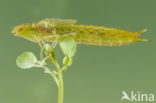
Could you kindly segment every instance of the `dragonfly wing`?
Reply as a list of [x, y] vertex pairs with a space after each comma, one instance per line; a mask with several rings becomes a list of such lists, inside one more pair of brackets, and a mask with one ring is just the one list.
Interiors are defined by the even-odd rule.
[[44, 19], [50, 22], [55, 23], [55, 25], [70, 25], [78, 23], [77, 22], [77, 20], [71, 19], [65, 19], [51, 18], [47, 18], [49, 19]]

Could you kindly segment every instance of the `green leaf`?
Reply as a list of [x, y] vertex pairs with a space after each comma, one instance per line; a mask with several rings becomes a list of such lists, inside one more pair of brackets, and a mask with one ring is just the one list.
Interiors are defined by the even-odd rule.
[[50, 48], [50, 44], [45, 44], [45, 49], [47, 52]]
[[67, 55], [66, 55], [63, 60], [63, 65], [66, 66], [70, 66], [72, 63], [72, 58], [71, 58]]
[[18, 66], [23, 69], [28, 69], [33, 67], [36, 66], [37, 61], [38, 63], [36, 56], [31, 52], [25, 52], [23, 53], [19, 56], [18, 56], [16, 61], [17, 65]]
[[62, 39], [59, 44], [61, 49], [64, 54], [69, 56], [70, 58], [73, 57], [76, 51], [76, 48], [77, 46], [75, 42], [72, 38], [73, 37], [66, 37], [62, 38]]

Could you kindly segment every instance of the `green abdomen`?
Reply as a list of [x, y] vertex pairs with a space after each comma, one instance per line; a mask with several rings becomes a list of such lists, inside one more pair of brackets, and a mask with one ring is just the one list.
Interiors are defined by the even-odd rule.
[[132, 42], [139, 41], [143, 40], [142, 39], [138, 38], [137, 32], [132, 32], [126, 31], [119, 29], [111, 28], [100, 26], [84, 25], [69, 25], [71, 26], [58, 27], [56, 31], [58, 32], [56, 33], [61, 35], [65, 34], [69, 34], [73, 33], [76, 35], [72, 35], [73, 39], [78, 43], [83, 44], [98, 45], [109, 46], [124, 45], [128, 44]]

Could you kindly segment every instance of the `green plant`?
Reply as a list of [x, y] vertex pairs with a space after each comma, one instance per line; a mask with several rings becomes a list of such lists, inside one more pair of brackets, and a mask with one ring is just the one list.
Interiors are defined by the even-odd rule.
[[[54, 48], [56, 44], [52, 43], [50, 44], [42, 41], [42, 43], [39, 43], [40, 49], [41, 47], [40, 60], [37, 60], [36, 56], [31, 52], [25, 52], [23, 53], [19, 56], [18, 57], [16, 61], [18, 66], [23, 69], [29, 69], [35, 67], [39, 67], [44, 69], [44, 73], [47, 73], [51, 75], [54, 79], [58, 87], [59, 93], [58, 99], [58, 103], [63, 103], [63, 73], [67, 68], [69, 66], [72, 64], [72, 59], [76, 51], [76, 44], [74, 40], [70, 37], [66, 37], [62, 38], [59, 44], [61, 49], [65, 56], [64, 55], [63, 63], [63, 67], [60, 67], [57, 60], [56, 61], [55, 52], [55, 48]], [[47, 65], [46, 61], [51, 61], [55, 66], [56, 68], [56, 72], [55, 70], [51, 70]]]

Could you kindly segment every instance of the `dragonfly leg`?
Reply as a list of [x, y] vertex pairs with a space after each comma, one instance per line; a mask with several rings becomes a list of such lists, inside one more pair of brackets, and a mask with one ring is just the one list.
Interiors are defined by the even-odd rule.
[[54, 48], [55, 48], [55, 47], [57, 44], [60, 38], [60, 36], [59, 35], [55, 35], [55, 39], [52, 44], [51, 47]]
[[37, 42], [41, 49], [40, 52], [40, 59], [43, 60], [43, 53], [45, 44], [44, 40], [39, 39], [37, 36], [33, 35], [32, 35], [34, 38], [36, 42]]

